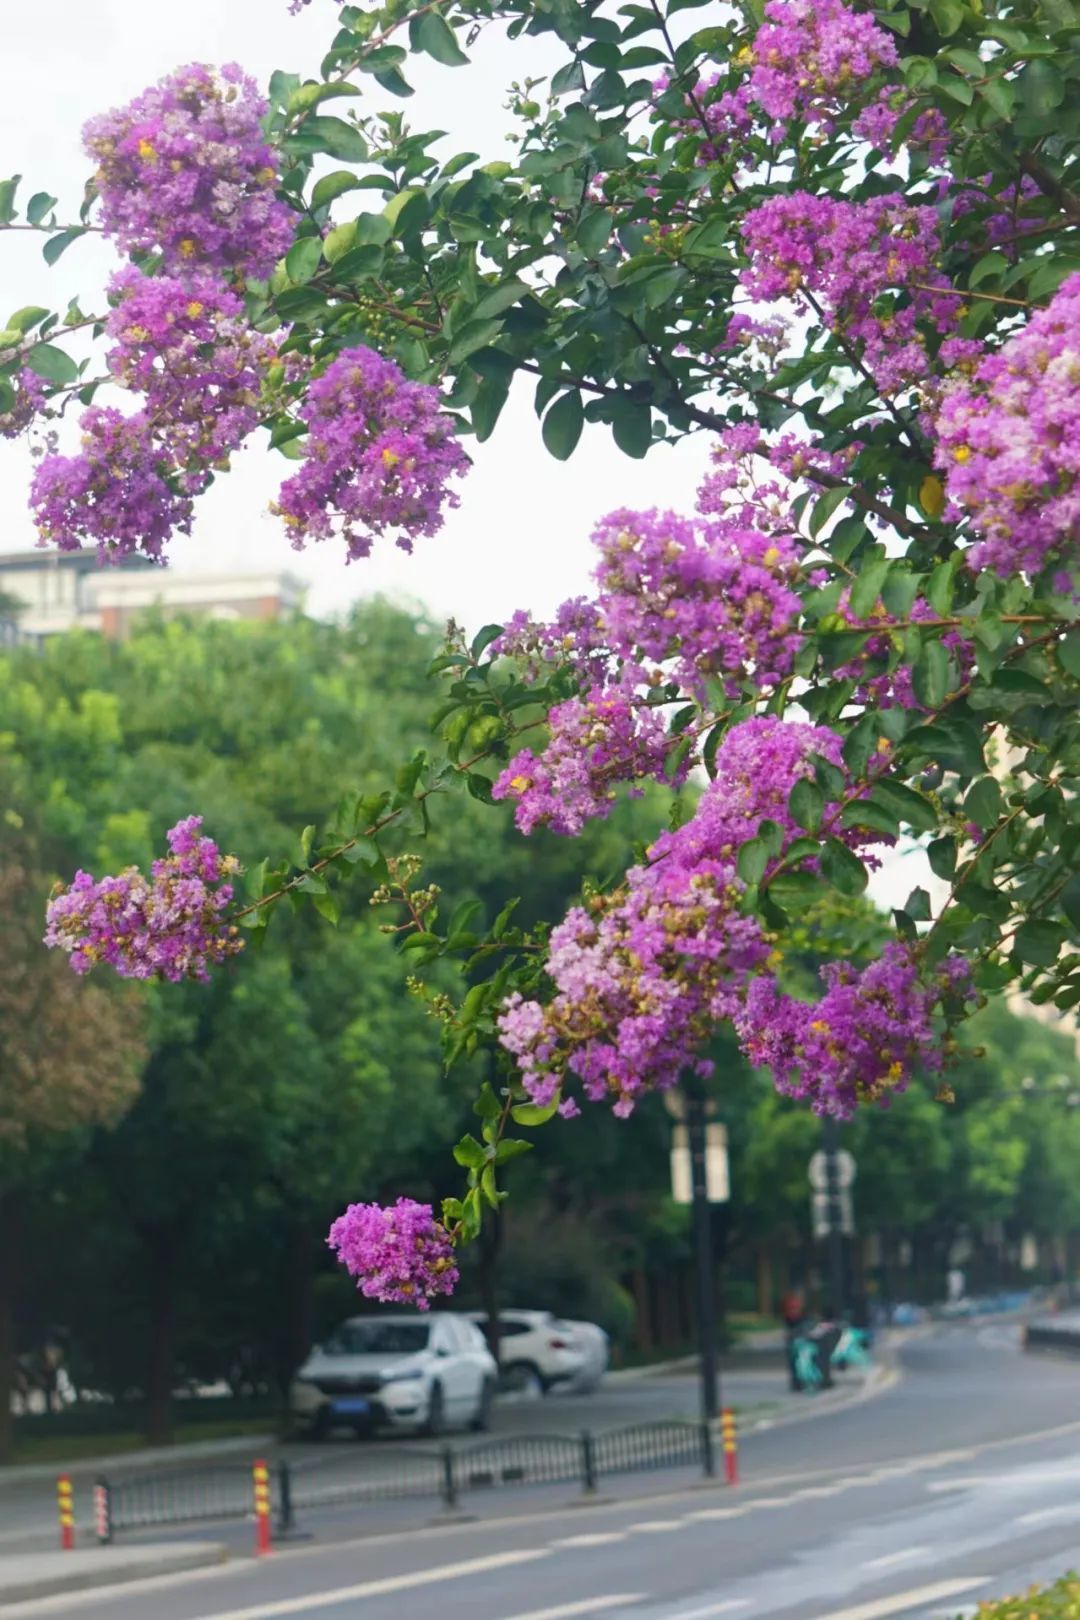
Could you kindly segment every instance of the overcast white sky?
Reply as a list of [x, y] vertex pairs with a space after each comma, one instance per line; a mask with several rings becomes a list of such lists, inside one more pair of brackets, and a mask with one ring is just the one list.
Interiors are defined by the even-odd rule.
[[[421, 599], [440, 616], [454, 614], [475, 624], [502, 619], [520, 605], [545, 613], [586, 586], [590, 563], [587, 539], [592, 522], [616, 505], [689, 505], [708, 450], [702, 441], [653, 452], [646, 465], [629, 461], [615, 449], [606, 428], [588, 428], [571, 462], [558, 464], [543, 451], [529, 385], [509, 404], [492, 441], [468, 446], [477, 464], [461, 486], [462, 504], [440, 533], [407, 558], [389, 543], [365, 562], [343, 567], [343, 551], [330, 541], [299, 554], [290, 549], [266, 504], [293, 467], [256, 437], [228, 475], [200, 503], [195, 533], [170, 549], [176, 567], [185, 571], [283, 567], [310, 583], [313, 610], [329, 611], [356, 597], [378, 591]], [[276, 67], [314, 76], [337, 15], [330, 0], [314, 0], [298, 18], [288, 16], [286, 0], [185, 0], [182, 5], [147, 4], [147, 0], [49, 0], [48, 4], [4, 7], [5, 92], [0, 109], [0, 164], [25, 176], [20, 200], [41, 189], [62, 198], [58, 216], [74, 218], [88, 169], [79, 134], [89, 116], [127, 100], [160, 75], [188, 61], [239, 62], [262, 84]], [[402, 105], [416, 128], [448, 130], [447, 152], [473, 150], [489, 161], [504, 156], [512, 117], [502, 108], [510, 81], [559, 63], [535, 41], [515, 47], [492, 31], [477, 46], [472, 67], [447, 70], [427, 61], [409, 71], [418, 93]], [[50, 271], [40, 258], [41, 240], [28, 232], [0, 234], [0, 315], [32, 302], [62, 309], [77, 292], [86, 311], [101, 307], [100, 288], [114, 261], [106, 245], [83, 239]], [[23, 444], [0, 443], [0, 551], [31, 547], [37, 538], [25, 507], [30, 460]]]
[[[594, 521], [616, 505], [689, 507], [709, 449], [703, 438], [653, 451], [643, 464], [617, 452], [606, 429], [588, 427], [572, 460], [558, 464], [543, 451], [529, 386], [512, 399], [491, 441], [470, 447], [476, 466], [461, 486], [462, 506], [411, 558], [386, 544], [369, 559], [346, 568], [333, 541], [297, 554], [290, 549], [266, 506], [291, 464], [263, 448], [262, 434], [201, 503], [194, 534], [172, 545], [173, 563], [185, 571], [287, 568], [310, 584], [312, 610], [327, 613], [358, 597], [378, 592], [421, 601], [440, 617], [453, 615], [475, 627], [526, 606], [543, 615], [586, 587], [591, 564], [588, 534]], [[0, 102], [0, 176], [23, 174], [22, 202], [39, 189], [60, 197], [59, 218], [74, 218], [88, 169], [79, 132], [90, 116], [127, 100], [161, 75], [193, 59], [216, 64], [237, 60], [263, 85], [276, 67], [313, 77], [335, 21], [331, 0], [314, 0], [298, 19], [289, 17], [285, 0], [186, 0], [180, 5], [147, 4], [147, 0], [48, 0], [47, 4], [8, 4], [4, 15], [5, 93]], [[414, 127], [449, 131], [448, 151], [477, 150], [487, 162], [504, 155], [511, 118], [503, 106], [510, 81], [559, 65], [542, 43], [509, 44], [491, 30], [474, 50], [472, 67], [447, 70], [427, 61], [409, 66], [417, 94], [404, 105]], [[51, 271], [40, 259], [41, 239], [29, 233], [0, 233], [0, 315], [32, 302], [60, 309], [76, 294], [87, 311], [102, 307], [101, 288], [115, 262], [109, 249], [94, 239], [76, 244]], [[37, 539], [25, 506], [31, 461], [23, 444], [0, 443], [0, 552], [29, 548]], [[872, 888], [881, 903], [899, 905], [914, 884], [929, 880], [925, 859], [915, 853], [892, 857]]]

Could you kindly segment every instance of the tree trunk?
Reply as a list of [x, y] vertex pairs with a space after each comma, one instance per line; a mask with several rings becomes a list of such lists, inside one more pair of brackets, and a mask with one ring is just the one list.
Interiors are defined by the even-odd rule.
[[312, 1282], [315, 1267], [312, 1254], [311, 1223], [300, 1219], [290, 1227], [288, 1238], [285, 1315], [275, 1373], [280, 1399], [286, 1401], [289, 1384], [295, 1372], [307, 1356], [312, 1346], [313, 1296]]
[[776, 1308], [776, 1301], [773, 1277], [773, 1259], [771, 1249], [765, 1245], [760, 1245], [757, 1251], [757, 1307], [759, 1315], [765, 1317], [772, 1316]]
[[18, 1258], [20, 1237], [17, 1224], [14, 1200], [9, 1196], [0, 1198], [0, 1461], [10, 1460], [14, 1447], [14, 1429], [11, 1407], [15, 1378], [15, 1314]]
[[155, 1228], [155, 1233], [144, 1236], [151, 1266], [149, 1298], [150, 1314], [146, 1384], [146, 1440], [152, 1444], [164, 1445], [172, 1443], [172, 1395], [174, 1380], [175, 1303], [174, 1248], [172, 1233]]

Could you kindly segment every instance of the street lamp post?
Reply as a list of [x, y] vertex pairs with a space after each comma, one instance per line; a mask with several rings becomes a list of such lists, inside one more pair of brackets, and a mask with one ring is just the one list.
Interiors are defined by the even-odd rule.
[[835, 1117], [827, 1116], [823, 1120], [822, 1141], [825, 1158], [826, 1190], [828, 1205], [828, 1268], [831, 1312], [837, 1317], [842, 1317], [845, 1309], [846, 1299], [843, 1204], [841, 1190], [839, 1153], [840, 1149], [839, 1124]]
[[686, 1104], [686, 1119], [690, 1160], [701, 1384], [702, 1417], [708, 1423], [719, 1415], [720, 1398], [716, 1324], [715, 1276], [707, 1166], [706, 1105], [699, 1089], [689, 1089]]

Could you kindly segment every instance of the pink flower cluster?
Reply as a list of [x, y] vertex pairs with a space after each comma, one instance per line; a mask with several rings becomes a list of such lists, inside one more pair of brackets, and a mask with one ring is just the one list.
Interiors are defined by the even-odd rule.
[[700, 693], [708, 676], [720, 676], [732, 693], [751, 674], [759, 691], [774, 686], [790, 672], [800, 642], [796, 627], [801, 604], [792, 586], [801, 564], [801, 542], [780, 527], [774, 532], [725, 515], [710, 521], [654, 510], [639, 512], [624, 509], [610, 514], [592, 534], [601, 557], [594, 574], [599, 588], [593, 603], [566, 603], [554, 625], [543, 629], [521, 615], [512, 620], [497, 645], [498, 650], [533, 657], [571, 657], [587, 674], [603, 667], [605, 654], [631, 666], [662, 667], [689, 692]]
[[970, 379], [959, 379], [947, 388], [937, 421], [936, 465], [944, 471], [949, 516], [968, 519], [977, 538], [969, 553], [971, 567], [1009, 574], [1022, 571], [1035, 576], [1053, 562], [1074, 569], [1080, 525], [1080, 272], [1065, 280], [1047, 308], [1038, 312], [996, 352], [983, 359]]
[[195, 63], [168, 76], [125, 106], [93, 119], [83, 132], [87, 152], [98, 164], [95, 182], [105, 231], [128, 253], [160, 252], [166, 273], [182, 273], [197, 266], [211, 267], [229, 276], [266, 278], [293, 238], [293, 211], [274, 196], [279, 178], [277, 157], [260, 128], [268, 107], [253, 81], [233, 63], [219, 71]]
[[[575, 837], [590, 817], [606, 818], [616, 800], [615, 785], [650, 778], [665, 780], [665, 758], [673, 743], [662, 712], [626, 690], [594, 687], [583, 699], [575, 698], [554, 707], [548, 715], [549, 740], [541, 756], [527, 749], [516, 754], [491, 789], [495, 800], [510, 799], [515, 803], [515, 824], [526, 836], [538, 825], [548, 825], [554, 832]], [[685, 778], [685, 766], [677, 779]]]
[[16, 438], [27, 430], [44, 409], [47, 398], [47, 391], [41, 378], [24, 366], [11, 376], [3, 380], [13, 387], [14, 398], [7, 410], [0, 410], [0, 438]]
[[446, 1228], [434, 1219], [432, 1206], [401, 1197], [388, 1208], [377, 1204], [352, 1204], [332, 1223], [326, 1243], [357, 1280], [360, 1290], [367, 1298], [412, 1305], [421, 1310], [429, 1310], [431, 1297], [451, 1294], [459, 1276], [453, 1257], [453, 1246]]
[[944, 337], [955, 329], [961, 300], [936, 267], [941, 251], [936, 210], [928, 206], [913, 206], [897, 196], [883, 195], [861, 202], [800, 192], [772, 197], [744, 217], [742, 231], [750, 262], [739, 278], [750, 296], [768, 301], [787, 298], [819, 308], [828, 327], [857, 349], [881, 393], [891, 396], [923, 380], [930, 366], [924, 330]]
[[170, 855], [153, 862], [150, 880], [135, 867], [96, 882], [89, 873], [79, 871], [69, 888], [56, 894], [47, 906], [45, 944], [68, 952], [75, 972], [83, 975], [99, 962], [111, 966], [122, 978], [206, 981], [209, 970], [243, 948], [236, 928], [228, 924], [223, 913], [234, 895], [230, 879], [239, 870], [235, 856], [222, 856], [214, 840], [200, 834], [202, 817], [192, 816], [176, 824], [167, 834]]
[[[732, 727], [717, 750], [715, 778], [703, 794], [689, 823], [663, 835], [648, 850], [648, 864], [631, 868], [622, 891], [572, 909], [552, 935], [547, 970], [556, 990], [548, 1005], [513, 994], [498, 1019], [500, 1041], [519, 1063], [525, 1090], [538, 1102], [549, 1103], [561, 1094], [568, 1070], [579, 1078], [589, 1099], [613, 1101], [616, 1114], [627, 1115], [641, 1095], [675, 1085], [683, 1068], [702, 1067], [699, 1051], [717, 1022], [738, 1015], [752, 975], [764, 967], [771, 951], [757, 919], [740, 911], [744, 886], [735, 871], [739, 850], [767, 818], [782, 830], [781, 852], [801, 831], [788, 811], [788, 796], [798, 778], [810, 775], [815, 754], [841, 767], [841, 739], [823, 728], [759, 716]], [[844, 832], [853, 844], [867, 835]]]
[[752, 68], [748, 83], [749, 95], [776, 124], [785, 125], [796, 119], [807, 127], [830, 131], [852, 100], [865, 93], [866, 85], [880, 69], [894, 67], [899, 58], [891, 35], [879, 27], [869, 13], [858, 13], [840, 0], [769, 0], [764, 9], [766, 19], [757, 32], [752, 45]]
[[734, 1023], [744, 1051], [753, 1064], [770, 1067], [780, 1092], [810, 1102], [817, 1113], [849, 1118], [859, 1103], [878, 1102], [905, 1088], [916, 1067], [935, 1072], [943, 1066], [942, 1044], [933, 1019], [934, 1008], [944, 999], [970, 996], [967, 963], [951, 958], [925, 981], [909, 948], [892, 942], [872, 964], [860, 970], [845, 962], [827, 964], [820, 970], [826, 993], [811, 1005], [784, 994], [771, 974], [756, 978]]
[[307, 539], [329, 539], [338, 523], [350, 560], [369, 555], [374, 539], [389, 530], [398, 530], [397, 545], [410, 552], [414, 538], [435, 534], [443, 523], [443, 507], [459, 505], [458, 496], [448, 490], [448, 479], [464, 474], [470, 462], [454, 436], [453, 422], [443, 410], [437, 388], [407, 380], [397, 365], [366, 346], [344, 350], [309, 387], [307, 451], [301, 468], [283, 485], [273, 509], [284, 519], [294, 548], [302, 549]]

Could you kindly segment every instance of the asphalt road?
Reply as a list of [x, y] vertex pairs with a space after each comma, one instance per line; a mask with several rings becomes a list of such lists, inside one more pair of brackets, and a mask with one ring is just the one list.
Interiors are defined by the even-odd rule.
[[555, 1620], [866, 1620], [919, 1620], [973, 1613], [979, 1600], [1059, 1573], [1077, 1561], [1080, 1535], [1080, 1368], [1023, 1356], [1011, 1329], [942, 1328], [905, 1346], [903, 1380], [875, 1399], [834, 1414], [749, 1436], [742, 1455], [745, 1483], [736, 1490], [717, 1487], [455, 1524], [347, 1543], [308, 1546], [160, 1583], [5, 1608], [2, 1620], [68, 1616], [75, 1620], [246, 1620]]

